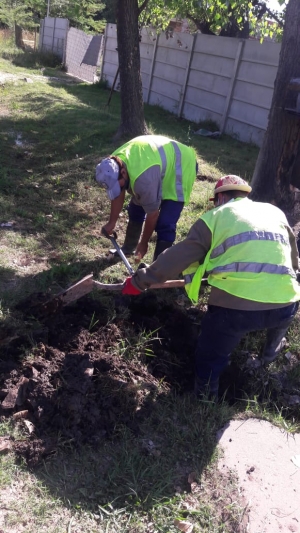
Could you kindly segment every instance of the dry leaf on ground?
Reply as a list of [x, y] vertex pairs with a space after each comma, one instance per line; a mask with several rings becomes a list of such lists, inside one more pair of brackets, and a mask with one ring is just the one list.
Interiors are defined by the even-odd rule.
[[175, 526], [181, 531], [185, 533], [192, 533], [194, 525], [186, 521], [175, 520], [174, 523]]

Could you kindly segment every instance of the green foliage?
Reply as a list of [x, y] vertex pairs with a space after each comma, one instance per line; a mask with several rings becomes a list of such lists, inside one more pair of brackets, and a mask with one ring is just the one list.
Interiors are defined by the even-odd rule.
[[[266, 9], [265, 2], [260, 2], [259, 5], [248, 0], [234, 0], [230, 2], [227, 0], [212, 0], [208, 2], [204, 0], [149, 0], [145, 10], [143, 10], [140, 16], [141, 25], [151, 25], [162, 30], [166, 29], [171, 18], [188, 19], [195, 30], [199, 30], [203, 33], [235, 37], [248, 37], [249, 35], [259, 35], [262, 39], [266, 37], [275, 37], [280, 38], [282, 31], [282, 27], [285, 11], [279, 12], [274, 12], [274, 17], [272, 17], [272, 12]], [[284, 2], [284, 0], [278, 0], [278, 9]], [[143, 3], [143, 0], [139, 0], [140, 7]], [[270, 24], [270, 19], [274, 22]]]
[[27, 3], [22, 0], [1, 0], [0, 7], [0, 23], [4, 24], [10, 28], [13, 28], [16, 24], [25, 28], [31, 29], [37, 25], [37, 20], [34, 20], [33, 14], [30, 8]]
[[50, 7], [50, 17], [59, 17], [68, 18], [71, 25], [81, 29], [86, 32], [91, 30], [99, 32], [103, 31], [105, 26], [105, 20], [95, 20], [105, 7], [105, 4], [101, 2], [97, 2], [93, 0], [51, 0]]
[[49, 4], [47, 0], [1, 0], [0, 7], [0, 23], [12, 28], [17, 24], [22, 27], [29, 29], [39, 25], [39, 21], [47, 15], [47, 7], [49, 6], [49, 16], [54, 17], [60, 17], [69, 19], [71, 26], [79, 28], [86, 32], [92, 30], [98, 32], [103, 32], [106, 22], [101, 15], [105, 7], [105, 3], [99, 2], [92, 0], [49, 0]]

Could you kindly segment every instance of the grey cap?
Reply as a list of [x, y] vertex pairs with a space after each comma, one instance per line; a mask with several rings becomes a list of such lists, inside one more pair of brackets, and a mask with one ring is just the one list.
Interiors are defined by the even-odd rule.
[[106, 158], [99, 163], [96, 168], [96, 181], [101, 187], [106, 189], [107, 194], [110, 200], [113, 200], [118, 197], [121, 193], [121, 188], [118, 180], [119, 174], [119, 166], [115, 160], [110, 158]]

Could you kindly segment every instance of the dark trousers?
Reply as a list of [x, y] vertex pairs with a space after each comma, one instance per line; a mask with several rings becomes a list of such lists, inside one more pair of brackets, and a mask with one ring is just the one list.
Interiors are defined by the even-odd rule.
[[[184, 206], [184, 202], [177, 202], [170, 200], [163, 200], [160, 207], [159, 215], [155, 229], [157, 236], [157, 240], [162, 241], [174, 242], [176, 237], [176, 227], [182, 210]], [[143, 222], [145, 218], [145, 211], [141, 206], [137, 205], [131, 200], [127, 208], [130, 220], [134, 222]]]
[[263, 311], [244, 311], [231, 309], [215, 306], [208, 306], [208, 310], [201, 324], [202, 329], [197, 343], [196, 352], [196, 377], [201, 385], [210, 384], [214, 390], [217, 390], [219, 377], [228, 364], [232, 352], [236, 347], [242, 338], [249, 332], [267, 329], [267, 336], [262, 358], [264, 355], [271, 360], [276, 357], [278, 347], [294, 317], [298, 309], [299, 301], [286, 307]]

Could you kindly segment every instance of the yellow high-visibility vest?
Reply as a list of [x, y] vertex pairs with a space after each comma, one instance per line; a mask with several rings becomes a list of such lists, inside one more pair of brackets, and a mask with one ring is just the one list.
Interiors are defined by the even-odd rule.
[[206, 224], [212, 233], [212, 246], [206, 257], [203, 265], [195, 264], [183, 272], [186, 282], [186, 290], [189, 297], [193, 302], [197, 302], [202, 278], [206, 271], [209, 284], [237, 297], [264, 303], [288, 303], [300, 300], [300, 288], [292, 264], [290, 244], [286, 217], [282, 211], [273, 205], [266, 203], [253, 202], [247, 198], [239, 198], [224, 205], [207, 212], [201, 218]]
[[134, 191], [134, 183], [139, 176], [150, 167], [154, 165], [160, 165], [162, 176], [162, 200], [166, 199], [188, 203], [192, 189], [196, 176], [196, 157], [194, 149], [181, 143], [159, 135], [145, 135], [133, 139], [114, 151], [112, 155], [119, 157], [126, 165], [130, 180], [131, 187]]

